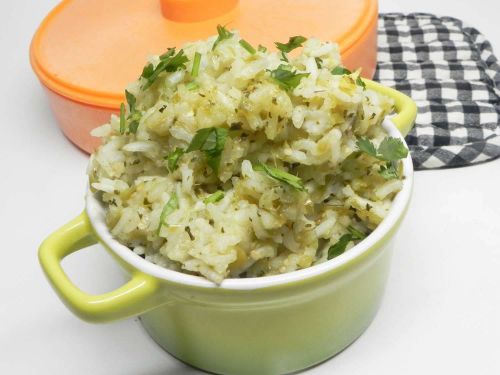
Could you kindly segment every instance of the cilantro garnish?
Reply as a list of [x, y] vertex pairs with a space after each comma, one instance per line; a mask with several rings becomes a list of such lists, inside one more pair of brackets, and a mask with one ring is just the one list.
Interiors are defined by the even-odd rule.
[[380, 160], [389, 162], [405, 158], [408, 153], [408, 149], [404, 145], [402, 141], [398, 138], [386, 136], [377, 149], [375, 146], [369, 139], [365, 138], [359, 138], [356, 143], [360, 151], [362, 151]]
[[194, 79], [195, 78], [197, 77], [199, 73], [199, 69], [201, 60], [201, 55], [199, 52], [195, 52], [191, 73], [191, 75]]
[[150, 87], [161, 73], [165, 71], [168, 72], [174, 72], [180, 69], [185, 69], [185, 65], [188, 61], [188, 58], [184, 55], [184, 51], [182, 49], [175, 55], [175, 48], [170, 48], [167, 52], [160, 56], [160, 61], [156, 67], [155, 67], [150, 63], [144, 67], [141, 77], [145, 79], [146, 81], [141, 88], [145, 90]]
[[125, 105], [122, 103], [120, 107], [120, 133], [124, 135], [127, 130], [127, 120], [129, 120], [128, 133], [136, 133], [138, 128], [140, 119], [141, 119], [142, 115], [140, 111], [136, 110], [135, 106], [136, 104], [136, 99], [134, 95], [129, 92], [130, 91], [125, 90], [125, 94], [128, 106], [129, 106], [129, 113], [128, 117], [125, 117]]
[[142, 73], [140, 77], [147, 79], [151, 77], [155, 69], [153, 65], [154, 64], [149, 63], [145, 66], [144, 67]]
[[390, 161], [402, 159], [407, 157], [408, 150], [400, 139], [392, 137], [386, 137], [380, 144], [378, 150], [378, 154], [384, 159], [382, 160]]
[[361, 240], [365, 238], [366, 238], [366, 234], [362, 232], [350, 225], [347, 228], [351, 235], [353, 240]]
[[297, 48], [302, 46], [302, 44], [308, 39], [302, 36], [293, 36], [291, 37], [290, 37], [288, 42], [286, 43], [275, 42], [277, 49], [283, 52], [288, 53]]
[[302, 78], [309, 76], [309, 73], [297, 73], [288, 65], [281, 64], [278, 68], [270, 72], [272, 77], [280, 86], [286, 90], [290, 90], [296, 88], [299, 84]]
[[317, 57], [315, 57], [315, 59], [316, 65], [318, 69], [321, 69], [322, 67], [323, 62], [321, 58]]
[[218, 44], [224, 40], [231, 38], [234, 34], [228, 31], [224, 26], [218, 25], [217, 24], [217, 28], [218, 36], [214, 43], [212, 47], [212, 50], [214, 50]]
[[362, 240], [366, 238], [366, 234], [362, 232], [351, 226], [348, 226], [347, 231], [348, 229], [349, 233], [342, 235], [338, 241], [328, 249], [328, 253], [327, 258], [328, 260], [333, 258], [345, 252], [346, 248], [350, 241], [355, 240]]
[[275, 42], [276, 48], [281, 52], [283, 60], [288, 61], [286, 54], [299, 47], [301, 47], [304, 42], [308, 39], [302, 36], [293, 36], [291, 37], [290, 37], [288, 42], [286, 43]]
[[362, 80], [361, 76], [358, 76], [355, 81], [357, 85], [362, 87], [364, 91], [366, 89], [366, 85], [364, 81]]
[[375, 146], [368, 138], [359, 138], [356, 144], [359, 150], [373, 157], [386, 162], [386, 165], [381, 167], [379, 171], [379, 174], [386, 179], [391, 179], [398, 178], [397, 165], [397, 160], [404, 159], [408, 154], [408, 150], [400, 139], [392, 137], [386, 137], [379, 145], [378, 150]]
[[328, 249], [328, 253], [327, 258], [329, 260], [340, 255], [345, 252], [346, 248], [348, 244], [352, 239], [352, 235], [350, 234], [343, 234], [337, 242]]
[[380, 168], [379, 173], [383, 178], [387, 180], [394, 179], [398, 178], [397, 166], [395, 162], [388, 162], [388, 163]]
[[179, 204], [177, 195], [174, 192], [166, 204], [164, 206], [161, 213], [159, 223], [157, 230], [157, 234], [159, 235], [161, 228], [165, 223], [165, 221], [166, 217], [179, 208]]
[[163, 54], [159, 56], [159, 57], [161, 61], [165, 60], [171, 57], [175, 54], [175, 48], [169, 48], [166, 50], [168, 51]]
[[334, 75], [349, 75], [353, 73], [348, 69], [340, 66], [337, 66], [330, 72]]
[[125, 90], [125, 94], [127, 102], [129, 106], [129, 109], [130, 113], [135, 112], [135, 108], [136, 100], [135, 96], [128, 91], [129, 90]]
[[169, 153], [165, 159], [167, 160], [167, 164], [169, 171], [173, 171], [177, 169], [177, 165], [180, 158], [185, 152], [182, 148], [176, 148], [175, 150]]
[[136, 111], [127, 116], [130, 121], [129, 126], [129, 133], [131, 133], [135, 134], [137, 131], [142, 114], [140, 112]]
[[165, 61], [165, 66], [164, 70], [168, 72], [174, 72], [180, 69], [185, 69], [185, 64], [189, 61], [187, 57], [184, 55], [184, 51], [181, 49], [176, 55], [168, 59], [163, 60], [161, 61]]
[[221, 157], [228, 134], [228, 128], [211, 127], [198, 130], [186, 151], [189, 152], [199, 150], [205, 153], [209, 165], [217, 174], [219, 167]]
[[376, 158], [377, 158], [378, 153], [376, 148], [374, 144], [367, 138], [359, 138], [356, 143], [357, 146], [359, 150], [368, 154]]
[[[351, 75], [352, 73], [349, 69], [339, 66], [337, 66], [330, 72], [334, 75]], [[366, 89], [366, 85], [365, 83], [359, 75], [357, 76], [355, 83], [359, 86], [360, 86], [364, 89]]]
[[205, 204], [214, 203], [215, 203], [219, 201], [224, 198], [225, 193], [222, 191], [219, 190], [214, 193], [206, 197], [203, 201]]
[[165, 158], [167, 161], [167, 166], [170, 171], [174, 171], [177, 167], [180, 157], [186, 153], [194, 151], [204, 151], [209, 166], [217, 173], [219, 168], [220, 160], [228, 133], [228, 129], [213, 127], [198, 130], [187, 149], [177, 148], [168, 154]]
[[120, 126], [119, 130], [121, 134], [124, 134], [126, 129], [125, 111], [125, 107], [124, 103], [121, 103], [120, 108], [120, 117], [119, 115], [120, 121]]
[[307, 191], [300, 177], [296, 176], [277, 168], [269, 166], [263, 163], [259, 163], [255, 165], [254, 164], [253, 169], [257, 171], [264, 172], [270, 177], [286, 184], [300, 191]]
[[258, 46], [258, 50], [259, 52], [263, 52], [263, 53], [267, 52], [267, 48], [264, 46], [260, 44]]
[[240, 45], [251, 54], [255, 54], [256, 52], [255, 48], [249, 44], [246, 40], [242, 39], [239, 42]]

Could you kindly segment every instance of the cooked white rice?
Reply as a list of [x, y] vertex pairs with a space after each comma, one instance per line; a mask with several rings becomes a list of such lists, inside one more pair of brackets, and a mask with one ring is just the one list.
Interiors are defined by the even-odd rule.
[[[114, 237], [147, 260], [170, 269], [203, 276], [217, 283], [228, 277], [251, 277], [284, 273], [308, 267], [327, 260], [328, 249], [353, 227], [367, 234], [382, 221], [402, 183], [400, 178], [387, 180], [378, 174], [383, 162], [363, 153], [355, 153], [357, 139], [364, 136], [378, 145], [386, 135], [380, 124], [393, 107], [391, 99], [356, 84], [357, 72], [350, 75], [335, 75], [330, 72], [340, 64], [337, 44], [308, 39], [300, 52], [289, 64], [299, 72], [309, 72], [293, 90], [284, 90], [269, 73], [283, 64], [278, 53], [261, 51], [251, 54], [240, 43], [238, 33], [222, 41], [212, 50], [216, 37], [188, 44], [183, 49], [189, 60], [185, 69], [161, 73], [151, 87], [143, 90], [144, 77], [127, 87], [137, 100], [136, 107], [141, 115], [136, 133], [120, 134], [120, 118], [114, 115], [108, 123], [93, 131], [93, 135], [102, 137], [103, 145], [92, 155], [88, 171], [91, 185], [106, 207], [107, 223]], [[218, 174], [207, 164], [207, 156], [201, 151], [187, 152], [179, 158], [177, 170], [169, 170], [165, 157], [177, 148], [186, 149], [199, 129], [211, 127], [230, 129], [222, 153]], [[301, 178], [307, 191], [300, 191], [253, 168], [259, 161]], [[194, 80], [191, 73], [195, 51], [202, 55], [199, 73]], [[224, 191], [224, 198], [213, 203], [204, 203], [205, 198], [218, 190]], [[167, 203], [176, 197], [179, 208], [168, 209], [161, 226], [160, 217]], [[149, 60], [154, 66], [161, 61], [156, 56]], [[357, 241], [347, 243], [347, 250]]]

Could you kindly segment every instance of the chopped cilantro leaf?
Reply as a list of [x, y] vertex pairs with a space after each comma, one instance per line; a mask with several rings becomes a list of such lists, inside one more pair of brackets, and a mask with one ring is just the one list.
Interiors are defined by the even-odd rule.
[[373, 143], [369, 139], [365, 138], [361, 138], [357, 140], [357, 145], [360, 150], [378, 159], [383, 161], [390, 162], [405, 158], [408, 154], [408, 150], [400, 139], [392, 137], [385, 137], [383, 141], [380, 144], [377, 150]]
[[212, 132], [214, 128], [205, 128], [197, 131], [197, 132], [191, 141], [191, 142], [186, 152], [191, 152], [197, 150], [201, 150], [211, 132]]
[[396, 179], [398, 178], [397, 166], [395, 162], [387, 162], [386, 165], [381, 166], [379, 173], [383, 178], [387, 180]]
[[162, 71], [163, 73], [166, 64], [164, 62], [160, 62], [150, 75], [148, 77], [144, 76], [141, 77], [146, 78], [146, 82], [142, 85], [141, 90], [145, 90], [150, 87], [159, 75]]
[[297, 176], [291, 174], [280, 169], [273, 167], [267, 165], [263, 163], [259, 163], [254, 165], [253, 169], [257, 171], [264, 172], [270, 177], [286, 184], [300, 191], [307, 191], [301, 179]]
[[137, 134], [136, 133], [137, 131], [139, 126], [139, 122], [137, 121], [133, 121], [135, 122], [131, 122], [129, 126], [129, 133]]
[[209, 165], [217, 174], [219, 168], [220, 160], [228, 134], [228, 128], [211, 127], [198, 130], [191, 142], [186, 152], [190, 152], [198, 150], [205, 153]]
[[359, 150], [364, 152], [373, 157], [386, 162], [386, 165], [381, 167], [378, 173], [387, 180], [391, 179], [398, 178], [398, 174], [396, 161], [402, 159], [406, 158], [408, 154], [408, 150], [400, 139], [392, 137], [387, 137], [379, 144], [378, 150], [370, 140], [366, 138], [359, 138], [356, 143]]
[[297, 73], [291, 70], [292, 68], [287, 65], [281, 64], [278, 68], [270, 72], [272, 77], [279, 85], [281, 87], [286, 90], [290, 90], [295, 88], [299, 85], [302, 78], [309, 76], [309, 73]]
[[219, 201], [224, 198], [224, 192], [219, 190], [212, 194], [206, 197], [203, 201], [205, 204], [214, 203], [218, 202]]
[[367, 138], [359, 138], [356, 144], [359, 150], [364, 152], [376, 158], [377, 158], [377, 150], [374, 144]]
[[292, 36], [294, 37], [290, 37], [288, 43], [285, 43], [275, 42], [276, 47], [280, 52], [281, 50], [281, 60], [286, 61], [284, 62], [289, 62], [289, 60], [286, 54], [297, 48], [302, 46], [302, 44], [308, 39], [302, 36]]
[[[125, 94], [126, 98], [129, 108], [129, 114], [127, 118], [125, 118], [129, 121], [128, 132], [136, 134], [139, 124], [140, 120], [142, 116], [142, 113], [136, 109], [136, 98], [133, 94], [126, 90], [125, 89]], [[124, 116], [124, 122], [120, 121], [120, 131], [123, 135], [126, 131], [126, 121]], [[120, 111], [120, 117], [122, 114], [120, 109]]]
[[171, 57], [175, 54], [175, 48], [169, 48], [166, 50], [168, 51], [163, 54], [159, 56], [160, 60], [165, 60]]
[[366, 238], [366, 234], [362, 232], [350, 225], [348, 228], [347, 228], [351, 235], [353, 240], [361, 240], [365, 238]]
[[191, 73], [191, 75], [194, 79], [195, 78], [197, 77], [199, 73], [199, 69], [201, 60], [201, 55], [199, 52], [195, 52]]
[[258, 50], [259, 52], [263, 52], [263, 53], [267, 52], [267, 48], [264, 46], [260, 44], [258, 46]]
[[291, 37], [290, 37], [288, 42], [286, 43], [275, 42], [277, 49], [284, 53], [288, 53], [297, 48], [302, 46], [302, 44], [308, 39], [302, 36], [293, 36]]
[[328, 249], [328, 254], [327, 259], [331, 259], [345, 252], [346, 248], [350, 241], [357, 240], [362, 240], [366, 238], [366, 234], [358, 230], [352, 226], [348, 226], [347, 231], [348, 229], [349, 233], [342, 235], [338, 241]]
[[255, 54], [256, 52], [255, 48], [246, 41], [247, 40], [241, 39], [239, 42], [240, 45], [247, 51], [251, 54]]
[[184, 51], [181, 49], [174, 57], [175, 49], [171, 47], [168, 52], [160, 56], [160, 61], [156, 67], [155, 67], [150, 63], [144, 68], [141, 77], [145, 79], [146, 81], [141, 88], [145, 90], [150, 87], [161, 73], [165, 71], [168, 72], [174, 72], [180, 69], [185, 69], [185, 65], [188, 60], [188, 58], [184, 55]]
[[366, 88], [366, 84], [365, 83], [360, 76], [358, 76], [355, 81], [357, 85], [362, 87], [365, 91]]
[[321, 58], [317, 57], [315, 57], [315, 59], [316, 65], [318, 69], [321, 69], [322, 67], [323, 62]]
[[330, 72], [334, 75], [347, 75], [351, 74], [351, 71], [348, 69], [341, 66], [337, 66]]
[[142, 114], [140, 112], [136, 111], [133, 111], [128, 117], [129, 121], [130, 119], [129, 129], [129, 133], [131, 133], [135, 134], [137, 131]]
[[408, 151], [401, 140], [397, 138], [391, 137], [386, 137], [380, 144], [378, 149], [378, 153], [383, 160], [387, 161], [391, 161], [406, 158]]
[[120, 126], [119, 130], [121, 134], [124, 134], [126, 130], [125, 110], [125, 106], [124, 103], [121, 103], [120, 108], [120, 117], [119, 115], [120, 121]]
[[176, 148], [176, 149], [168, 154], [166, 158], [167, 162], [167, 166], [170, 172], [176, 170], [178, 165], [177, 165], [180, 158], [185, 152], [182, 148]]
[[180, 69], [185, 69], [185, 64], [189, 61], [187, 57], [185, 55], [183, 50], [181, 49], [176, 55], [172, 57], [168, 60], [162, 60], [166, 62], [165, 69], [164, 67], [165, 71], [170, 72], [174, 72]]
[[346, 248], [348, 244], [352, 239], [352, 234], [343, 234], [337, 242], [328, 249], [328, 253], [327, 258], [329, 260], [338, 256], [345, 252]]
[[135, 96], [129, 92], [130, 91], [125, 90], [125, 94], [128, 105], [129, 105], [129, 109], [130, 113], [135, 112], [135, 108], [136, 100]]
[[234, 34], [228, 31], [224, 26], [218, 25], [217, 24], [217, 28], [218, 36], [212, 47], [212, 50], [214, 50], [218, 44], [224, 40], [231, 38]]
[[165, 221], [166, 217], [179, 208], [179, 205], [178, 198], [176, 194], [174, 192], [168, 201], [164, 206], [161, 213], [159, 223], [157, 230], [157, 234], [159, 235], [161, 228], [165, 223]]
[[[332, 75], [351, 75], [352, 73], [350, 70], [341, 66], [337, 66], [331, 71]], [[364, 90], [366, 89], [366, 85], [365, 83], [359, 75], [358, 75], [355, 81], [356, 85], [361, 86], [363, 89]]]
[[287, 53], [281, 52], [281, 60], [287, 62], [289, 62], [289, 60], [286, 54]]
[[136, 133], [139, 125], [140, 120], [142, 116], [141, 112], [136, 110], [135, 106], [136, 102], [136, 98], [129, 92], [125, 91], [127, 102], [129, 106], [130, 110], [128, 117], [126, 115], [125, 104], [121, 102], [120, 109], [120, 129], [119, 127], [120, 134], [125, 134], [127, 131], [127, 120], [129, 121], [128, 130], [129, 133]]
[[154, 68], [153, 64], [149, 63], [143, 68], [143, 70], [141, 76], [142, 78], [149, 79], [153, 73], [154, 72]]

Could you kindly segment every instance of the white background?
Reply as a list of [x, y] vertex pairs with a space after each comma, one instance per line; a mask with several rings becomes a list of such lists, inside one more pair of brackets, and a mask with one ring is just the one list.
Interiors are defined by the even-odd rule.
[[[2, 172], [0, 186], [0, 230], [2, 241], [0, 263], [0, 374], [148, 374], [194, 374], [199, 372], [175, 360], [156, 346], [135, 319], [103, 325], [93, 325], [80, 321], [66, 309], [44, 279], [36, 258], [37, 248], [43, 237], [82, 211], [87, 157], [66, 141], [56, 125], [43, 93], [28, 63], [28, 44], [38, 24], [57, 1], [3, 1], [0, 16], [0, 69], [2, 80], [0, 87], [0, 164]], [[359, 340], [335, 358], [310, 370], [306, 374], [500, 374], [500, 160], [462, 169], [416, 172], [413, 203], [397, 238], [397, 248], [384, 302], [373, 324]], [[422, 11], [458, 17], [479, 28], [490, 40], [500, 56], [500, 8], [498, 0], [451, 0], [381, 1], [380, 11]], [[74, 281], [90, 292], [102, 292], [120, 285], [120, 272], [103, 250], [95, 247], [68, 258], [64, 265]]]

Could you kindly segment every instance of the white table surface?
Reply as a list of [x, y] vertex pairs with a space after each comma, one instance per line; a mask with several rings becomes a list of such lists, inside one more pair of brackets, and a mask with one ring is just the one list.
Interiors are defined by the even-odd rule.
[[[0, 374], [148, 374], [194, 374], [199, 372], [179, 362], [158, 348], [134, 319], [105, 325], [93, 325], [80, 321], [63, 306], [44, 278], [37, 261], [37, 248], [43, 237], [82, 211], [87, 157], [66, 141], [56, 125], [43, 93], [28, 63], [28, 46], [32, 35], [42, 18], [58, 2], [54, 0], [22, 1], [4, 3], [0, 15], [0, 35], [2, 83], [0, 87], [1, 116], [0, 163], [3, 178], [0, 187], [0, 231], [4, 242], [0, 266]], [[500, 160], [472, 167], [416, 173], [413, 203], [397, 238], [397, 247], [383, 305], [372, 325], [361, 338], [335, 358], [310, 370], [306, 374], [500, 374]], [[498, 0], [451, 0], [389, 1], [381, 0], [380, 11], [422, 11], [458, 17], [478, 27], [489, 39], [500, 55], [500, 8]], [[72, 279], [88, 292], [103, 292], [119, 285], [121, 278], [118, 268], [98, 246], [69, 257], [64, 264]]]

